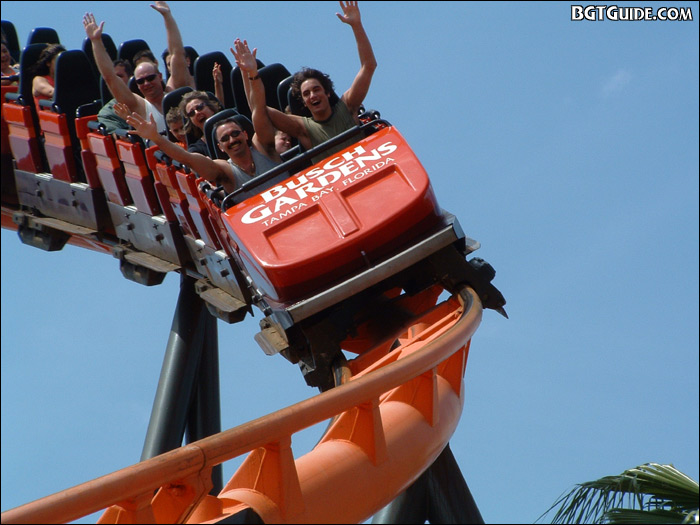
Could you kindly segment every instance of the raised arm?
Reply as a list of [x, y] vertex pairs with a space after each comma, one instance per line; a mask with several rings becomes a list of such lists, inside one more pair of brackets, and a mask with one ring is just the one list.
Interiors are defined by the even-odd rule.
[[116, 75], [112, 61], [102, 41], [102, 34], [104, 25], [104, 21], [98, 26], [92, 13], [86, 13], [83, 18], [83, 23], [87, 36], [91, 40], [94, 58], [99, 71], [101, 75], [107, 84], [114, 98], [119, 102], [126, 105], [131, 111], [145, 116], [145, 104], [144, 99], [135, 95], [129, 88], [125, 82]]
[[171, 59], [170, 66], [170, 76], [166, 85], [172, 90], [181, 87], [188, 86], [195, 89], [195, 84], [186, 62], [186, 55], [180, 32], [177, 24], [166, 1], [157, 1], [150, 6], [160, 13], [163, 17], [165, 25], [169, 55]]
[[222, 178], [228, 179], [229, 175], [224, 168], [220, 164], [206, 156], [196, 153], [189, 152], [171, 141], [166, 137], [158, 133], [157, 126], [152, 115], [149, 122], [138, 114], [133, 112], [126, 116], [126, 121], [134, 128], [133, 132], [141, 137], [154, 143], [167, 155], [173, 159], [188, 166], [205, 179], [219, 184]]
[[275, 133], [276, 129], [271, 120], [266, 109], [265, 89], [262, 81], [259, 77], [256, 58], [256, 48], [251, 52], [246, 40], [235, 39], [234, 48], [230, 48], [241, 71], [246, 95], [251, 111], [254, 130], [253, 143], [258, 150], [267, 154], [268, 157], [279, 160], [279, 156], [275, 149]]
[[351, 26], [356, 40], [361, 66], [350, 88], [343, 94], [342, 98], [351, 113], [355, 115], [367, 94], [369, 90], [372, 77], [377, 66], [377, 63], [370, 42], [362, 24], [359, 8], [356, 1], [350, 1], [346, 2], [340, 1], [340, 5], [343, 11], [343, 15], [335, 13], [341, 21]]
[[301, 116], [287, 114], [269, 106], [265, 106], [270, 120], [275, 128], [285, 132], [289, 135], [297, 138], [302, 147], [308, 150], [313, 146]]
[[221, 65], [216, 61], [212, 70], [212, 76], [214, 83], [215, 89], [215, 93], [214, 93], [216, 97], [222, 105], [225, 103], [225, 93], [223, 83], [223, 74], [221, 70]]

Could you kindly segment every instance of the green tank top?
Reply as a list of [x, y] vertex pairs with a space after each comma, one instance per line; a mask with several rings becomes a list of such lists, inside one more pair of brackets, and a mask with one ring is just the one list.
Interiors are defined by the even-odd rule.
[[[304, 123], [312, 143], [312, 148], [328, 140], [357, 125], [355, 120], [346, 105], [341, 99], [335, 105], [332, 110], [333, 112], [330, 118], [322, 122], [318, 122], [309, 117], [304, 117]], [[315, 163], [332, 154], [341, 150], [357, 141], [357, 139], [353, 138], [330, 149], [311, 160]]]

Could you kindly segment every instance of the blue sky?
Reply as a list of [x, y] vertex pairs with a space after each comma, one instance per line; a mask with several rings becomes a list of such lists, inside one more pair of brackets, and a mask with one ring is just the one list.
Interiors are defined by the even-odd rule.
[[[508, 300], [509, 321], [488, 310], [474, 338], [465, 376], [465, 407], [451, 446], [486, 523], [531, 523], [571, 486], [647, 462], [671, 463], [698, 481], [698, 97], [698, 3], [621, 5], [692, 7], [693, 22], [571, 21], [571, 3], [360, 2], [363, 21], [379, 64], [365, 106], [379, 110], [408, 140], [429, 173], [440, 205], [458, 218], [467, 235], [482, 242], [478, 255], [496, 267], [496, 284]], [[135, 463], [139, 461], [179, 288], [179, 276], [169, 274], [162, 285], [150, 289], [122, 278], [117, 259], [72, 247], [51, 254], [21, 244], [15, 233], [2, 230], [2, 462], [2, 511]], [[336, 19], [337, 2], [170, 2], [185, 42], [201, 53], [228, 49], [236, 37], [246, 38], [264, 63], [283, 62], [291, 72], [308, 65], [329, 72], [339, 93], [350, 85], [359, 65], [351, 30]], [[218, 321], [223, 425], [227, 429], [313, 395], [296, 367], [279, 356], [267, 357], [253, 340], [261, 314], [234, 326]], [[68, 49], [82, 46], [82, 14], [91, 10], [116, 42], [143, 37], [158, 54], [166, 47], [162, 18], [144, 2], [2, 2], [2, 18], [14, 22], [22, 44], [33, 27], [53, 26]], [[297, 456], [316, 441], [312, 431], [292, 442]], [[233, 462], [223, 470], [226, 481], [236, 468]]]

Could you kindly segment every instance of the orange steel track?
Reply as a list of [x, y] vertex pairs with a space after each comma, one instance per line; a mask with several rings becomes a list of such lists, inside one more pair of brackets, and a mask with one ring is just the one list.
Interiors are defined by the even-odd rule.
[[[474, 291], [466, 286], [460, 293], [420, 314], [398, 338], [399, 347], [389, 350], [397, 335], [393, 335], [349, 366], [355, 374], [342, 385], [258, 419], [118, 471], [2, 513], [2, 523], [64, 523], [106, 509], [99, 523], [212, 523], [250, 507], [267, 523], [355, 523], [364, 521], [391, 502], [429, 467], [447, 444], [458, 423], [464, 401], [463, 380], [470, 342], [482, 318], [482, 304]], [[292, 434], [331, 418], [333, 422], [314, 449], [295, 460], [291, 448]], [[246, 453], [250, 453], [217, 497], [209, 495], [212, 467]]]

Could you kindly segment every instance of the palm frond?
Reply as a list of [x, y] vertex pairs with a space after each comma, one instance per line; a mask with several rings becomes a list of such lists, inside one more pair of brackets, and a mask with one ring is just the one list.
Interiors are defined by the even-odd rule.
[[646, 511], [642, 510], [626, 509], [617, 508], [613, 509], [606, 513], [604, 522], [616, 525], [639, 524], [641, 523], [649, 525], [678, 524], [682, 524], [686, 515], [681, 512], [677, 512], [658, 509], [654, 509]]
[[[633, 522], [640, 523], [640, 516], [648, 517], [650, 523], [681, 523], [689, 513], [697, 512], [699, 504], [698, 483], [676, 469], [671, 465], [662, 465], [654, 463], [648, 463], [625, 471], [618, 476], [608, 476], [578, 485], [573, 489], [559, 498], [536, 522], [557, 508], [552, 523], [628, 523]], [[631, 518], [632, 514], [624, 511], [636, 511], [635, 518]]]

